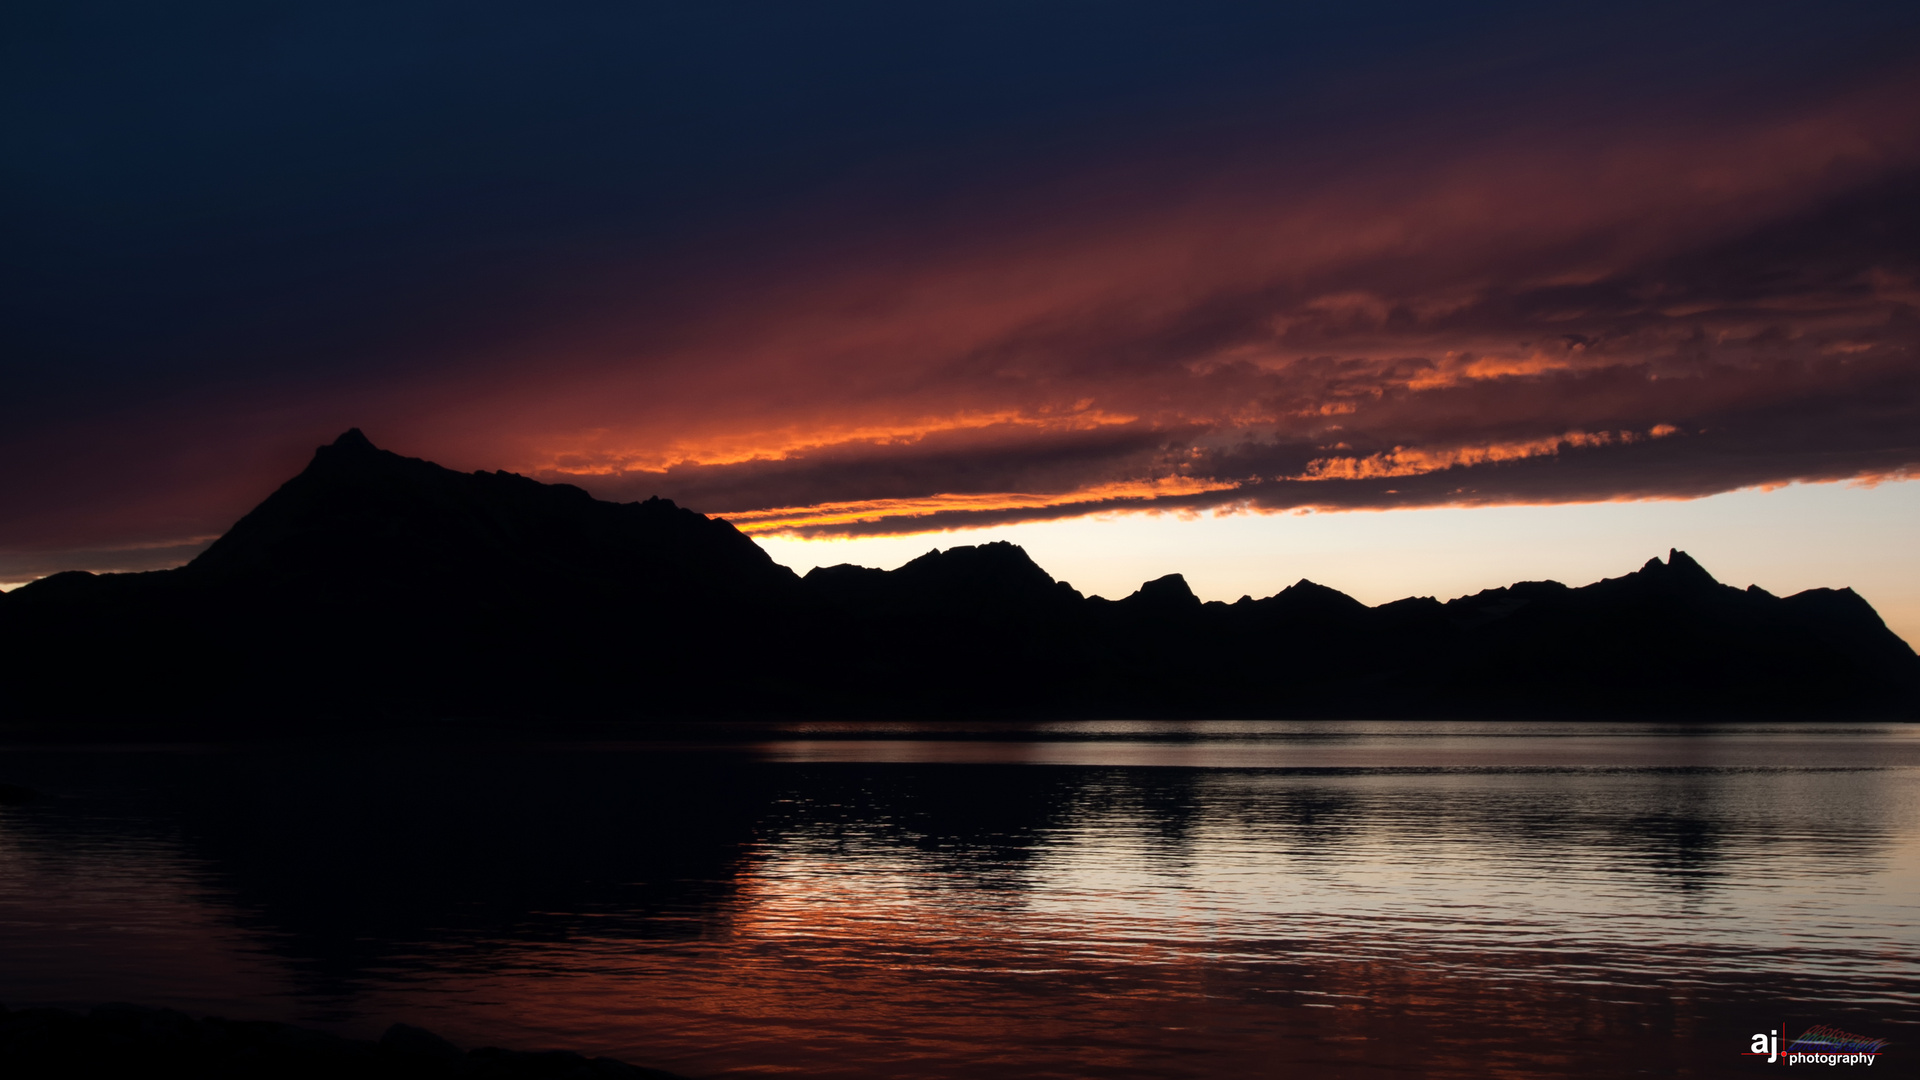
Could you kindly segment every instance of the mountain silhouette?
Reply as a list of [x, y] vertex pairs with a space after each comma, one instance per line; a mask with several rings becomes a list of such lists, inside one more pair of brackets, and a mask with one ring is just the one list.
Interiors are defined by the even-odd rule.
[[572, 485], [548, 485], [506, 472], [465, 474], [375, 448], [356, 427], [318, 451], [310, 464], [183, 569], [195, 579], [236, 587], [311, 590], [361, 598], [398, 590], [430, 592], [480, 576], [492, 577], [498, 588], [514, 589], [519, 583], [573, 581], [588, 587], [681, 598], [721, 598], [791, 587], [796, 577], [735, 528], [659, 499], [626, 504], [603, 503]]
[[1850, 589], [1814, 589], [1787, 597], [1723, 585], [1683, 551], [1585, 587], [1530, 581], [1447, 601], [1417, 597], [1373, 607], [1305, 579], [1267, 598], [1202, 603], [1176, 573], [1116, 601], [1083, 596], [1006, 542], [936, 550], [893, 571], [836, 565], [796, 576], [732, 526], [660, 499], [621, 505], [505, 472], [462, 473], [378, 449], [355, 428], [316, 452], [312, 462], [185, 567], [137, 574], [61, 573], [0, 596], [0, 717], [163, 721], [218, 719], [257, 726], [474, 717], [538, 718], [1213, 716], [1844, 717], [1920, 715], [1920, 658]]

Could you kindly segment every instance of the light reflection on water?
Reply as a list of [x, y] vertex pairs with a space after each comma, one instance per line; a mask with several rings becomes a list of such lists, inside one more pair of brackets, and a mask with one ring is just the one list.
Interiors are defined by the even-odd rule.
[[813, 725], [667, 743], [398, 745], [127, 751], [0, 750], [0, 781], [29, 784], [58, 797], [0, 812], [0, 1000], [12, 1004], [133, 999], [210, 1012], [331, 1024], [358, 1035], [403, 1018], [469, 1043], [572, 1047], [700, 1075], [957, 1076], [1496, 1075], [1744, 1072], [1746, 1036], [1780, 1022], [1824, 1023], [1897, 1041], [1891, 1056], [1920, 1050], [1920, 732], [1904, 727], [1449, 724], [1117, 724]]

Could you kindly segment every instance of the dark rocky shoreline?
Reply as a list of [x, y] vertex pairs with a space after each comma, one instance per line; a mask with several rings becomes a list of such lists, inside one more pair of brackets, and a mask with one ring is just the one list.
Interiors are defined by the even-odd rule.
[[105, 1076], [152, 1077], [190, 1076], [207, 1080], [320, 1080], [324, 1078], [507, 1080], [684, 1080], [676, 1074], [567, 1051], [528, 1052], [488, 1047], [464, 1051], [429, 1030], [394, 1023], [378, 1041], [356, 1040], [273, 1022], [194, 1018], [174, 1010], [111, 1002], [84, 1014], [57, 1008], [0, 1009], [0, 1074], [12, 1080]]

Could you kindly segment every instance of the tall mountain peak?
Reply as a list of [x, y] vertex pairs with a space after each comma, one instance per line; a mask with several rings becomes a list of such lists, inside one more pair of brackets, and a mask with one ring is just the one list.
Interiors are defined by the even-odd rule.
[[378, 449], [357, 426], [349, 429], [338, 437], [330, 444], [331, 448], [338, 449], [364, 451], [373, 451]]
[[308, 468], [273, 493], [187, 567], [193, 574], [323, 589], [335, 597], [442, 590], [465, 596], [485, 582], [573, 581], [614, 588], [648, 588], [663, 595], [699, 591], [726, 594], [785, 588], [794, 576], [731, 525], [659, 500], [622, 504], [602, 502], [572, 485], [548, 484], [507, 472], [465, 473], [378, 448], [356, 426], [317, 451]]

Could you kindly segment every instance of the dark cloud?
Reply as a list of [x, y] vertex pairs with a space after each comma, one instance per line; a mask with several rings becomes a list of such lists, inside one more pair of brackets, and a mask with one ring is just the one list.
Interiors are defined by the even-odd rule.
[[[1065, 328], [1017, 332], [994, 346], [1000, 356], [1033, 352], [1047, 359], [1050, 379], [1123, 341], [1158, 360], [1114, 363], [1093, 402], [1132, 413], [1150, 396], [1163, 414], [1116, 426], [1043, 433], [1008, 424], [887, 441], [851, 442], [732, 464], [684, 465], [627, 474], [621, 486], [662, 491], [718, 514], [784, 508], [790, 513], [741, 517], [746, 529], [782, 527], [809, 535], [908, 532], [1134, 508], [1362, 508], [1699, 496], [1757, 484], [1903, 476], [1920, 462], [1920, 176], [1909, 170], [1687, 250], [1651, 258], [1581, 282], [1520, 288], [1501, 280], [1443, 303], [1420, 293], [1298, 302], [1270, 290], [1173, 309], [1159, 329], [1092, 324], [1078, 340]], [[928, 500], [998, 492], [1026, 499], [1010, 505], [928, 505]], [[1171, 480], [1204, 490], [1116, 491], [1127, 483]], [[1249, 347], [1266, 353], [1260, 359], [1194, 362]], [[972, 369], [948, 377], [958, 386], [998, 374]], [[1289, 347], [1325, 352], [1287, 360]]]
[[1251, 5], [613, 5], [551, 13], [496, 4], [82, 5], [29, 5], [0, 49], [0, 102], [12, 147], [0, 199], [0, 551], [18, 567], [141, 560], [224, 529], [317, 444], [356, 424], [384, 445], [466, 468], [510, 468], [625, 499], [661, 493], [759, 529], [849, 533], [914, 531], [1122, 509], [1360, 507], [1701, 495], [1752, 484], [1896, 475], [1914, 467], [1920, 323], [1920, 108], [1912, 77], [1920, 20], [1911, 5]]

